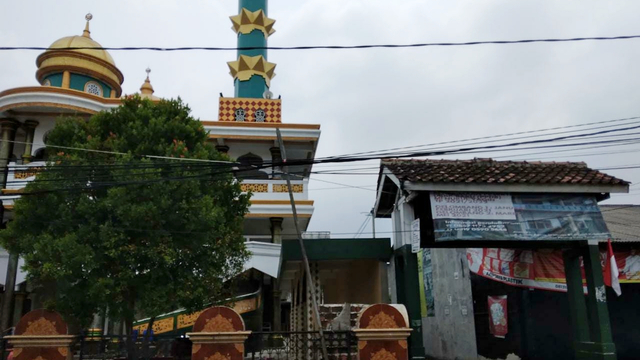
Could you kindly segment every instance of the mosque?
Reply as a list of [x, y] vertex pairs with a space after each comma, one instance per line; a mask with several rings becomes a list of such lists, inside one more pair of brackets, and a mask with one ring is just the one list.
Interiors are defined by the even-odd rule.
[[[282, 170], [276, 167], [245, 172], [242, 176], [242, 189], [253, 193], [250, 209], [243, 224], [246, 244], [252, 256], [244, 266], [249, 278], [233, 300], [234, 308], [242, 314], [250, 330], [312, 330], [313, 322], [310, 316], [310, 291], [316, 291], [324, 304], [352, 304], [345, 307], [347, 313], [360, 309], [355, 305], [388, 301], [386, 285], [386, 263], [390, 256], [389, 239], [373, 239], [363, 246], [362, 239], [329, 240], [327, 235], [304, 236], [313, 238], [313, 248], [308, 250], [315, 284], [308, 284], [303, 279], [300, 255], [289, 192]], [[0, 167], [8, 169], [6, 178], [1, 179], [3, 222], [11, 221], [13, 204], [28, 181], [35, 180], [37, 168], [45, 165], [45, 147], [48, 132], [53, 128], [58, 117], [68, 115], [88, 118], [94, 114], [120, 106], [124, 78], [114, 59], [92, 36], [90, 29], [92, 14], [87, 14], [85, 27], [81, 34], [64, 37], [54, 42], [36, 59], [38, 84], [0, 91]], [[218, 151], [227, 154], [246, 168], [283, 160], [275, 130], [280, 130], [288, 158], [314, 159], [320, 135], [320, 125], [286, 123], [282, 121], [282, 100], [268, 91], [277, 66], [267, 60], [267, 40], [274, 32], [274, 20], [267, 16], [267, 0], [240, 0], [238, 15], [231, 16], [232, 28], [237, 36], [238, 48], [252, 48], [238, 51], [237, 58], [227, 63], [236, 89], [233, 97], [220, 97], [218, 119], [211, 121], [202, 121], [212, 143]], [[47, 291], [32, 288], [20, 268], [21, 261], [18, 256], [2, 250], [0, 254], [0, 279], [5, 285], [0, 325], [3, 330], [13, 326], [29, 310], [42, 307]], [[314, 202], [309, 197], [309, 179], [312, 167], [308, 166], [290, 167], [291, 183], [300, 230], [306, 231], [314, 210]], [[155, 333], [177, 333], [187, 331], [197, 316], [177, 309], [172, 313], [157, 317], [153, 327]], [[122, 326], [104, 318], [97, 318], [94, 326], [106, 333], [121, 333]], [[152, 101], [161, 101], [154, 93], [147, 68], [147, 77], [140, 88], [139, 96]], [[136, 325], [139, 330], [146, 329], [147, 323], [143, 319]]]

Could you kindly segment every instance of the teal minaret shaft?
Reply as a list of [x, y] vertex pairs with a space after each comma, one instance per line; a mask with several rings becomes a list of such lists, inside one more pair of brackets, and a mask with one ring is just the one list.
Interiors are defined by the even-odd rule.
[[269, 87], [275, 65], [267, 62], [267, 49], [252, 49], [242, 50], [242, 48], [263, 48], [267, 46], [267, 39], [274, 32], [273, 27], [274, 20], [267, 18], [268, 0], [239, 0], [239, 15], [231, 17], [234, 29], [238, 35], [238, 43], [237, 61], [228, 63], [234, 77], [235, 97], [248, 98], [262, 98], [264, 93]]

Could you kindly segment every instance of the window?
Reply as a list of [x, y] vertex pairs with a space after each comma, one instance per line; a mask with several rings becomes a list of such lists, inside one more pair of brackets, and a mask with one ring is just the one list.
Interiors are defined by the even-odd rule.
[[258, 122], [265, 122], [266, 113], [265, 112], [263, 109], [259, 109], [255, 111], [255, 121]]
[[47, 79], [41, 84], [44, 86], [51, 86], [51, 83], [49, 79]]
[[98, 96], [102, 96], [102, 88], [98, 83], [91, 81], [85, 84], [85, 92]]
[[245, 111], [243, 108], [239, 108], [235, 110], [235, 121], [245, 121]]
[[263, 165], [263, 159], [259, 156], [255, 154], [251, 153], [246, 154], [241, 156], [236, 160], [241, 164], [238, 167], [240, 171], [237, 172], [237, 177], [241, 179], [268, 179], [268, 174], [260, 169]]

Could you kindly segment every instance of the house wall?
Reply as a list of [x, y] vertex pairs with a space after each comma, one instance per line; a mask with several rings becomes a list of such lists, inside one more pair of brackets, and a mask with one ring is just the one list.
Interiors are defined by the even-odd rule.
[[465, 249], [432, 249], [433, 287], [434, 285], [435, 316], [423, 318], [423, 331], [425, 354], [436, 359], [477, 359], [476, 337], [471, 283], [469, 275]]
[[327, 264], [322, 264], [321, 274], [323, 272], [322, 286], [323, 284], [324, 303], [331, 304], [358, 303], [361, 304], [373, 304], [383, 302], [383, 289], [385, 293], [387, 288], [383, 288], [382, 275], [383, 273], [381, 268], [385, 263], [375, 260], [355, 260], [346, 262], [334, 270], [329, 270], [332, 266], [326, 266]]

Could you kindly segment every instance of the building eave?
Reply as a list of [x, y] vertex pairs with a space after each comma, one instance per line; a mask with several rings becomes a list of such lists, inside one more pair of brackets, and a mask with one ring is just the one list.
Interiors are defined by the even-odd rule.
[[119, 106], [121, 103], [121, 99], [113, 99], [103, 98], [83, 92], [75, 90], [43, 86], [37, 87], [26, 87], [7, 90], [0, 93], [0, 114], [9, 110], [18, 111], [22, 109], [64, 109], [73, 112], [92, 114]]
[[411, 191], [446, 191], [469, 192], [491, 192], [514, 193], [581, 193], [588, 194], [629, 193], [629, 185], [594, 185], [572, 184], [511, 184], [503, 183], [499, 184], [483, 183], [434, 183], [412, 182], [406, 181], [402, 183], [404, 189]]

